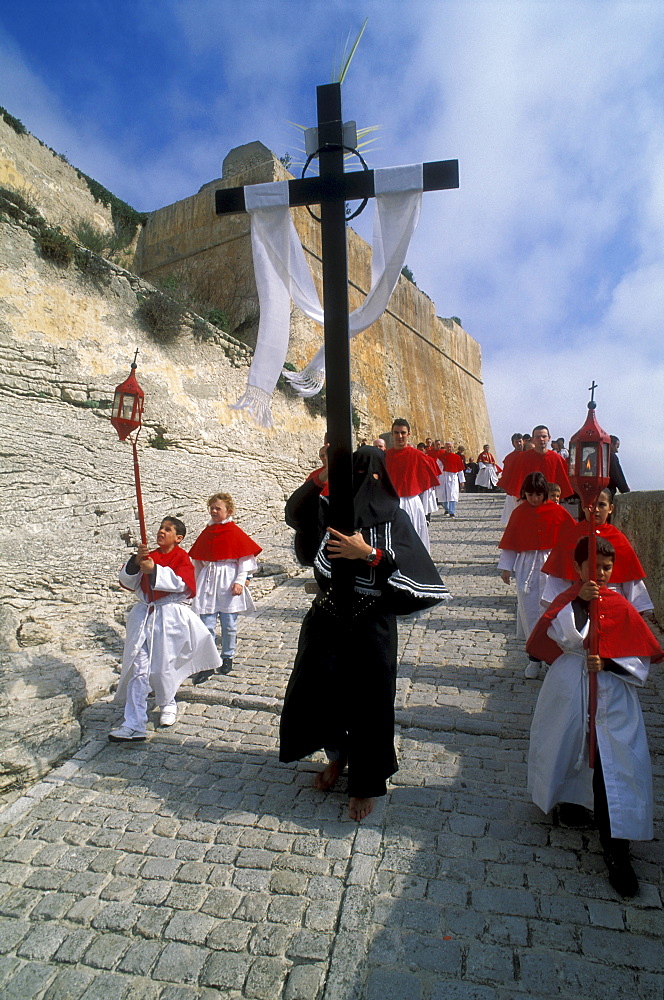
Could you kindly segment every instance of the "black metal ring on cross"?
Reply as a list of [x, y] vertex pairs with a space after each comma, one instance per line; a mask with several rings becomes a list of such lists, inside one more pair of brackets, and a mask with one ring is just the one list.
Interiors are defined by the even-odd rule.
[[[348, 147], [343, 145], [333, 148], [340, 148], [351, 154], [357, 156], [361, 163], [365, 172], [369, 170], [368, 166], [362, 156], [356, 148]], [[328, 147], [320, 147], [309, 156], [302, 170], [301, 178], [304, 179], [308, 167], [311, 162], [321, 151]], [[358, 209], [350, 215], [345, 218], [347, 223], [359, 215], [364, 209], [369, 201], [367, 196], [362, 201]], [[321, 218], [315, 214], [307, 203], [305, 207], [313, 219], [320, 222]]]

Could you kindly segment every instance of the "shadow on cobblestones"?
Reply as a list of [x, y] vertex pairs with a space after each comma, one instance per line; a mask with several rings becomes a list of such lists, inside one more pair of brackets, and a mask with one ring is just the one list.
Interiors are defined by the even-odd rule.
[[[604, 998], [635, 995], [664, 996], [662, 933], [664, 922], [659, 888], [664, 857], [660, 843], [633, 845], [642, 886], [639, 898], [628, 904], [616, 897], [607, 881], [595, 831], [560, 828], [533, 805], [526, 794], [526, 761], [530, 721], [539, 683], [523, 679], [524, 652], [514, 637], [514, 597], [497, 578], [492, 549], [501, 534], [496, 517], [474, 517], [472, 526], [462, 521], [440, 534], [434, 525], [435, 553], [456, 597], [449, 609], [434, 609], [426, 622], [416, 624], [401, 661], [409, 680], [401, 689], [401, 767], [386, 805], [382, 849], [374, 879], [373, 924], [368, 940], [366, 973], [356, 993], [365, 1000], [444, 1000], [511, 1000], [516, 997]], [[661, 701], [647, 691], [643, 704], [654, 754], [661, 746]], [[469, 530], [482, 532], [472, 544], [484, 546], [484, 562], [463, 562]], [[458, 562], [449, 572], [445, 558], [452, 550]]]
[[[77, 754], [0, 814], [0, 988], [10, 1000], [336, 1000], [592, 1000], [633, 996], [653, 1000], [664, 997], [663, 911], [660, 891], [663, 857], [660, 841], [635, 848], [642, 892], [629, 904], [616, 898], [606, 881], [594, 831], [559, 828], [529, 802], [525, 787], [528, 730], [539, 683], [523, 679], [524, 654], [514, 637], [514, 595], [498, 580], [494, 559], [501, 502], [493, 496], [461, 502], [465, 515], [453, 523], [432, 517], [434, 556], [443, 566], [464, 560], [470, 544], [482, 559], [447, 573], [455, 601], [399, 625], [401, 657], [396, 704], [400, 770], [369, 820], [359, 825], [348, 822], [344, 784], [325, 796], [310, 787], [318, 761], [281, 766], [277, 758], [278, 713], [308, 600], [301, 579], [288, 581], [262, 602], [259, 616], [242, 626], [237, 669], [200, 689], [181, 688], [179, 722], [170, 730], [151, 730], [149, 742], [138, 746], [108, 745], [107, 734], [119, 713], [104, 701], [84, 714], [86, 741]], [[661, 698], [649, 687], [642, 700], [654, 754], [663, 748]], [[662, 801], [662, 767], [655, 765], [656, 797]]]

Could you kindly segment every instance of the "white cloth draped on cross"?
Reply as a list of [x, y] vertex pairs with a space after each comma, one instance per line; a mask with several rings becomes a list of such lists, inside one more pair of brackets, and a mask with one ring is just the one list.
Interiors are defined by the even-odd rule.
[[[301, 396], [313, 396], [321, 390], [324, 382], [325, 361], [323, 345], [301, 373], [282, 370], [288, 348], [291, 298], [308, 318], [322, 325], [324, 314], [304, 252], [290, 215], [288, 181], [246, 186], [245, 203], [251, 219], [251, 235], [255, 274], [260, 306], [260, 316], [257, 343], [245, 393], [232, 408], [248, 410], [259, 424], [265, 427], [272, 426], [271, 397], [280, 373], [286, 377]], [[401, 272], [411, 238], [419, 220], [423, 183], [423, 164], [374, 170], [374, 186], [376, 201], [374, 220], [371, 288], [363, 304], [351, 313], [349, 319], [349, 335], [351, 339], [378, 319], [384, 311]]]

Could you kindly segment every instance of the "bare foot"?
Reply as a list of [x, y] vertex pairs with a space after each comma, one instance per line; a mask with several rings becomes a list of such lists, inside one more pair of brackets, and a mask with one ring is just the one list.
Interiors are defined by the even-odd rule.
[[349, 816], [351, 820], [360, 821], [371, 813], [374, 807], [374, 798], [360, 798], [351, 796], [349, 800]]
[[339, 761], [334, 761], [328, 763], [322, 772], [317, 773], [313, 783], [315, 788], [319, 790], [326, 791], [333, 787], [342, 771], [342, 767]]

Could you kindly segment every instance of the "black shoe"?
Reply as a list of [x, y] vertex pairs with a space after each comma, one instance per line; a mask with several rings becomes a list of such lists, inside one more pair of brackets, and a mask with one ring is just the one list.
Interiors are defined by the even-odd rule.
[[228, 674], [232, 671], [233, 665], [233, 659], [230, 657], [223, 657], [221, 666], [217, 668], [217, 674]]
[[215, 671], [213, 670], [204, 670], [199, 672], [192, 676], [192, 685], [197, 686], [204, 683], [208, 680], [214, 675]]
[[604, 853], [604, 859], [607, 867], [610, 884], [619, 895], [625, 898], [632, 898], [638, 893], [639, 887], [638, 880], [631, 864], [628, 846], [618, 851], [609, 846]]
[[572, 803], [560, 803], [558, 807], [558, 817], [561, 824], [571, 827], [585, 827], [593, 825], [593, 819], [590, 810], [578, 804]]

